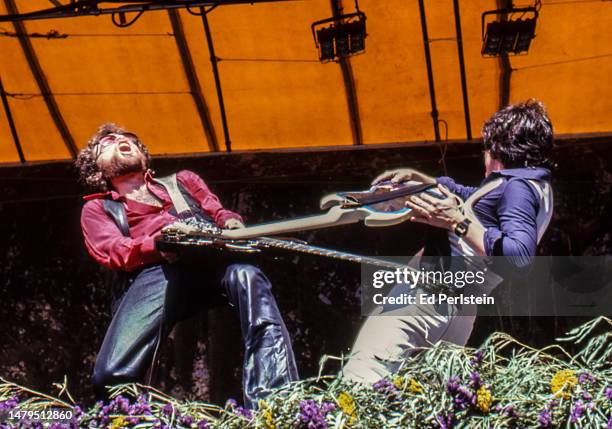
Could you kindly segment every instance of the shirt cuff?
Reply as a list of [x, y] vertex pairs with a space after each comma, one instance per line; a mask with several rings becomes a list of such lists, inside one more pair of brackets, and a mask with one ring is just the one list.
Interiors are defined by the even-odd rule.
[[490, 227], [485, 231], [484, 238], [484, 247], [486, 255], [493, 256], [493, 252], [494, 246], [497, 240], [501, 239], [503, 235], [502, 231], [494, 227]]
[[143, 265], [159, 261], [161, 256], [160, 252], [156, 249], [154, 237], [147, 237], [142, 243], [140, 248], [141, 258]]
[[440, 176], [435, 179], [436, 183], [436, 184], [445, 186], [447, 188], [452, 191], [453, 190], [455, 185], [455, 181], [451, 178], [447, 176]]

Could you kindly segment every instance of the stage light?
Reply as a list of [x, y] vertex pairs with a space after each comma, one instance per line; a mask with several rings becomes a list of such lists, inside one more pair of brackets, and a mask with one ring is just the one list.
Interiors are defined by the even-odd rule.
[[336, 45], [336, 57], [346, 57], [350, 55], [349, 42], [349, 35], [342, 26], [337, 26], [335, 30], [335, 37], [334, 37]]
[[335, 55], [334, 48], [334, 44], [333, 31], [331, 27], [326, 27], [319, 30], [317, 34], [318, 45], [320, 49], [320, 61], [330, 61], [334, 59]]
[[530, 19], [522, 20], [524, 21], [519, 20], [520, 26], [518, 37], [515, 48], [515, 53], [527, 52], [530, 46], [532, 40], [535, 36], [536, 18]]
[[[482, 15], [482, 37], [483, 43], [481, 52], [483, 56], [497, 56], [522, 53], [527, 52], [531, 44], [531, 40], [535, 37], [535, 29], [538, 16], [538, 10], [534, 7], [525, 7], [523, 8], [517, 8], [501, 9], [484, 12]], [[486, 17], [491, 15], [505, 15], [507, 19], [491, 21], [487, 23], [485, 32], [485, 23]], [[523, 19], [524, 14], [532, 14], [530, 18]], [[514, 15], [521, 13], [521, 17], [514, 19]]]
[[[345, 14], [318, 21], [312, 24], [311, 28], [316, 47], [319, 51], [319, 57], [320, 61], [325, 62], [336, 60], [361, 53], [365, 51], [365, 38], [367, 37], [365, 21], [366, 17], [364, 13], [359, 10], [356, 2], [356, 13]], [[328, 23], [332, 24], [328, 26], [323, 26]]]
[[361, 52], [365, 50], [365, 40], [366, 34], [365, 23], [365, 19], [363, 20], [355, 21], [349, 24], [350, 46], [350, 53], [355, 54]]

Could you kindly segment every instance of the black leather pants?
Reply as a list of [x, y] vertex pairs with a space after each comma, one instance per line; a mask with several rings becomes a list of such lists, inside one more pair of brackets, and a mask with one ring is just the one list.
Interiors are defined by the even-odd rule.
[[245, 349], [245, 358], [243, 372], [243, 386], [245, 407], [256, 408], [258, 400], [264, 398], [272, 388], [278, 387], [298, 378], [297, 369], [288, 333], [271, 290], [271, 284], [262, 271], [252, 265], [236, 264], [228, 266], [219, 283], [218, 276], [178, 264], [145, 267], [133, 280], [117, 307], [96, 360], [93, 377], [94, 390], [98, 399], [106, 399], [106, 386], [132, 382], [144, 382], [145, 375], [154, 360], [159, 344], [168, 334], [175, 322], [190, 316], [195, 312], [220, 302], [224, 296], [238, 312]]

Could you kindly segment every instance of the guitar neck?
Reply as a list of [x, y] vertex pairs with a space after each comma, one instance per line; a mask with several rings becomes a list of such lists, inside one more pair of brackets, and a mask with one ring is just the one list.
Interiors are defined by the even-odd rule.
[[293, 241], [289, 241], [267, 237], [262, 237], [257, 240], [260, 247], [268, 247], [294, 251], [302, 253], [310, 254], [332, 258], [351, 262], [370, 265], [390, 269], [402, 269], [406, 268], [411, 269], [405, 265], [391, 261], [339, 251], [305, 244]]

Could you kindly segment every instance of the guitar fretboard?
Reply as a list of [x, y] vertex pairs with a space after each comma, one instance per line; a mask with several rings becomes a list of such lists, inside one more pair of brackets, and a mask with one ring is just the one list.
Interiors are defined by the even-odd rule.
[[294, 251], [321, 256], [358, 263], [366, 264], [390, 269], [405, 268], [410, 268], [403, 264], [377, 258], [370, 257], [314, 246], [293, 241], [277, 239], [268, 237], [262, 237], [257, 240], [261, 247], [270, 247]]

